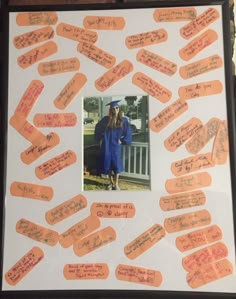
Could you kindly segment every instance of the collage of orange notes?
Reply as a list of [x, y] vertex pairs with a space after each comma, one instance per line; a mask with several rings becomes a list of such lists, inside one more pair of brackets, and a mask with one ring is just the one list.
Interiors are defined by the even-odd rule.
[[34, 12], [18, 13], [16, 17], [16, 21], [17, 25], [22, 26], [44, 25], [54, 25], [57, 23], [58, 19], [57, 13], [52, 11], [42, 11], [40, 12]]
[[88, 280], [101, 279], [106, 279], [109, 275], [109, 269], [107, 264], [103, 263], [89, 263], [85, 264], [66, 264], [63, 271], [64, 277], [68, 280], [85, 280], [90, 279]]
[[180, 8], [182, 7], [178, 8], [167, 8], [155, 9], [153, 16], [155, 21], [158, 22], [179, 22], [191, 20], [195, 19], [197, 15], [197, 12], [195, 8], [191, 7], [186, 7]]
[[194, 36], [218, 19], [220, 15], [218, 11], [214, 8], [213, 7], [206, 10], [201, 14], [199, 15], [189, 23], [185, 25], [185, 26], [181, 28], [180, 33], [183, 38], [188, 39], [192, 38]]
[[188, 192], [177, 194], [166, 196], [162, 196], [160, 199], [160, 206], [163, 211], [168, 211], [181, 209], [190, 208], [192, 207], [204, 205], [206, 201], [206, 197], [204, 193], [200, 190], [189, 192]]
[[105, 30], [123, 30], [125, 26], [126, 23], [124, 18], [123, 17], [109, 16], [86, 16], [83, 21], [83, 24], [86, 29]]
[[135, 216], [135, 207], [133, 203], [120, 203], [98, 202], [94, 202], [91, 206], [90, 210], [92, 215], [95, 215], [102, 218], [131, 218]]
[[51, 225], [53, 225], [71, 216], [79, 211], [83, 209], [87, 206], [87, 199], [81, 194], [78, 195], [72, 198], [53, 208], [45, 213], [45, 218], [47, 222]]
[[45, 244], [51, 246], [55, 246], [58, 242], [58, 233], [55, 231], [42, 226], [23, 218], [18, 221], [16, 225], [16, 229], [17, 233], [21, 234], [29, 238], [34, 240]]
[[[73, 244], [73, 249], [76, 255], [80, 257], [85, 255], [112, 242], [116, 240], [116, 233], [114, 229], [109, 226], [88, 236], [78, 241]], [[111, 248], [108, 249], [111, 250]]]
[[212, 160], [213, 160], [215, 164], [225, 164], [227, 161], [229, 154], [229, 147], [228, 130], [227, 121], [225, 120], [220, 122], [216, 136], [214, 142], [212, 153]]
[[63, 73], [70, 72], [78, 71], [80, 67], [80, 62], [78, 58], [74, 57], [70, 57], [70, 58], [55, 60], [52, 61], [39, 63], [38, 67], [38, 71], [41, 76], [45, 76], [59, 74]]
[[16, 285], [27, 275], [32, 271], [35, 266], [39, 264], [44, 257], [44, 252], [38, 247], [34, 247], [29, 251], [9, 270], [5, 273], [5, 279], [9, 285], [15, 286]]
[[197, 269], [192, 271], [187, 274], [187, 282], [190, 287], [195, 289], [204, 285], [222, 278], [229, 275], [233, 274], [234, 269], [233, 268], [233, 264], [232, 266], [231, 262], [226, 259], [225, 259], [209, 264], [205, 265]]
[[63, 170], [65, 168], [70, 166], [76, 162], [77, 161], [77, 157], [75, 153], [73, 151], [69, 150], [47, 161], [40, 165], [35, 168], [35, 173], [38, 178], [41, 179], [41, 180], [53, 175], [58, 172]]
[[72, 127], [76, 125], [77, 121], [77, 117], [75, 113], [35, 113], [33, 121], [35, 126], [38, 127]]
[[37, 200], [46, 201], [51, 201], [53, 197], [54, 193], [54, 192], [52, 187], [35, 184], [24, 182], [15, 181], [11, 184], [10, 189], [10, 191], [11, 195], [24, 198], [28, 198]]
[[155, 117], [150, 121], [150, 128], [155, 132], [159, 132], [162, 130], [178, 117], [182, 114], [188, 110], [188, 104], [184, 100], [178, 99], [178, 100], [174, 102], [163, 110]]
[[78, 223], [77, 223], [70, 228], [59, 236], [59, 242], [62, 247], [67, 248], [77, 241], [87, 236], [92, 232], [98, 228], [100, 227], [100, 222], [99, 218], [93, 215], [89, 216]]
[[147, 46], [156, 44], [164, 42], [168, 39], [168, 34], [166, 30], [162, 28], [160, 29], [148, 32], [141, 33], [134, 35], [127, 36], [125, 40], [126, 47], [129, 49], [134, 49]]
[[194, 231], [185, 235], [179, 236], [176, 239], [176, 247], [182, 252], [189, 250], [205, 245], [221, 240], [223, 235], [221, 229], [216, 225], [212, 225], [212, 226]]
[[166, 218], [164, 222], [164, 227], [168, 233], [173, 233], [185, 230], [192, 229], [196, 227], [209, 225], [211, 222], [211, 217], [210, 213], [206, 210], [199, 210], [201, 211], [190, 212], [192, 213], [181, 214], [177, 216]]
[[161, 272], [156, 270], [139, 267], [129, 265], [119, 264], [116, 269], [115, 274], [117, 279], [120, 280], [135, 283], [158, 287], [161, 285], [163, 279], [162, 276]]
[[150, 228], [146, 231], [136, 238], [131, 242], [125, 246], [124, 251], [125, 255], [130, 259], [135, 259], [149, 249], [163, 238], [164, 238], [166, 233], [164, 229], [161, 225], [157, 224], [155, 224]]

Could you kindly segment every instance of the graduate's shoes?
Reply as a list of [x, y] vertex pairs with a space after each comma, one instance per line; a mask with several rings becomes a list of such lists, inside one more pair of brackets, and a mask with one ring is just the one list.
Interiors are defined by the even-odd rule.
[[114, 185], [113, 190], [120, 191], [120, 189], [118, 185]]
[[111, 191], [111, 190], [120, 191], [120, 189], [118, 185], [108, 184], [106, 188], [106, 190]]

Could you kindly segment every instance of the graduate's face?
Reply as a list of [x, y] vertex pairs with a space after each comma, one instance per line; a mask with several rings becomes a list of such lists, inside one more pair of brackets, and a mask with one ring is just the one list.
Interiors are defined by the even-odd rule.
[[112, 107], [112, 115], [113, 115], [117, 116], [119, 112], [119, 106], [114, 106], [116, 107]]

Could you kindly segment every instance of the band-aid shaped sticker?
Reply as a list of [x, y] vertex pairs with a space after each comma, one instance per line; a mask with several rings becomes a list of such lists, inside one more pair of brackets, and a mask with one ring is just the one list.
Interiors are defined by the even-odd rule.
[[159, 132], [162, 130], [172, 122], [178, 117], [182, 114], [188, 110], [188, 105], [184, 100], [180, 99], [178, 99], [173, 103], [160, 112], [159, 114], [150, 121], [150, 128], [155, 132]]
[[155, 21], [158, 22], [178, 22], [192, 20], [196, 18], [197, 14], [196, 9], [192, 7], [185, 7], [181, 8], [166, 8], [156, 9], [153, 16]]
[[217, 243], [206, 247], [195, 252], [187, 256], [182, 259], [182, 264], [185, 270], [189, 272], [196, 270], [202, 266], [210, 263], [215, 262], [224, 258], [228, 256], [228, 250], [225, 244], [221, 242], [217, 242]]
[[206, 197], [204, 193], [202, 191], [198, 190], [196, 191], [189, 192], [178, 194], [176, 194], [168, 196], [164, 196], [160, 198], [160, 206], [163, 211], [169, 211], [194, 207], [204, 205], [206, 201]]
[[22, 182], [16, 181], [12, 183], [10, 187], [10, 191], [11, 195], [19, 197], [27, 198], [45, 201], [49, 201], [52, 200], [54, 192], [52, 187], [40, 185], [33, 184], [26, 182]]
[[80, 91], [87, 81], [87, 77], [83, 74], [81, 73], [76, 73], [72, 78], [65, 86], [59, 94], [55, 99], [54, 101], [54, 105], [59, 109], [65, 109], [71, 102], [76, 96]]
[[203, 126], [201, 121], [197, 118], [194, 117], [185, 123], [170, 135], [164, 142], [166, 149], [172, 152], [176, 151], [177, 149], [189, 139], [197, 132], [197, 130]]
[[85, 255], [106, 245], [116, 240], [116, 234], [115, 230], [111, 227], [109, 226], [86, 237], [81, 240], [78, 241], [73, 244], [73, 249], [76, 255], [80, 256], [80, 257]]
[[164, 103], [168, 102], [171, 98], [172, 94], [172, 92], [165, 87], [161, 85], [161, 84], [144, 74], [140, 72], [136, 72], [138, 73], [135, 73], [132, 79], [132, 83], [134, 84], [150, 95], [158, 100], [163, 103]]
[[58, 234], [57, 232], [47, 228], [34, 223], [22, 218], [18, 221], [16, 225], [16, 229], [17, 233], [21, 234], [29, 238], [34, 240], [51, 246], [55, 246], [58, 242]]
[[50, 41], [33, 49], [18, 57], [17, 62], [20, 67], [24, 69], [29, 67], [41, 60], [50, 56], [56, 53], [58, 49], [56, 43], [52, 41]]
[[86, 16], [83, 21], [83, 25], [86, 29], [105, 30], [122, 30], [125, 26], [125, 20], [123, 17], [107, 16]]
[[131, 62], [127, 60], [123, 60], [122, 62], [110, 69], [103, 75], [95, 81], [95, 86], [99, 91], [103, 92], [109, 88], [113, 85], [131, 72], [133, 71], [133, 66]]
[[209, 283], [217, 280], [229, 275], [233, 274], [233, 266], [230, 261], [226, 260], [228, 259], [224, 259], [213, 263], [209, 264], [202, 266], [202, 267], [187, 274], [187, 281], [188, 285], [192, 288], [197, 288]]
[[8, 284], [14, 286], [18, 284], [25, 276], [29, 274], [37, 264], [39, 264], [44, 257], [44, 252], [38, 247], [34, 247], [29, 251], [18, 261], [12, 266], [10, 270], [8, 270], [5, 274], [5, 279]]
[[180, 87], [178, 91], [179, 95], [180, 98], [185, 100], [198, 98], [199, 97], [204, 97], [206, 96], [218, 94], [222, 92], [223, 88], [223, 87], [222, 83], [218, 80], [215, 80], [211, 81], [201, 82], [185, 86]]
[[144, 64], [145, 65], [150, 67], [166, 75], [171, 76], [175, 74], [177, 70], [177, 65], [173, 62], [161, 56], [147, 50], [143, 49], [142, 49], [140, 50], [139, 50], [136, 56], [137, 61], [138, 61]]
[[73, 151], [69, 150], [47, 161], [35, 168], [35, 173], [38, 178], [42, 180], [60, 171], [61, 171], [67, 167], [68, 167], [75, 163], [77, 159], [76, 155]]
[[125, 40], [126, 47], [129, 49], [134, 49], [151, 45], [157, 44], [166, 41], [168, 37], [168, 34], [166, 30], [164, 29], [159, 29], [153, 31], [141, 33], [139, 34], [127, 36]]
[[192, 229], [196, 227], [204, 226], [209, 225], [211, 221], [211, 217], [210, 213], [206, 210], [202, 210], [194, 212], [183, 214], [165, 219], [164, 222], [164, 227], [168, 233], [173, 233], [185, 230]]
[[17, 49], [21, 49], [26, 47], [31, 46], [36, 44], [53, 38], [54, 36], [54, 31], [52, 27], [48, 26], [43, 28], [42, 28], [16, 36], [13, 41], [14, 45]]
[[190, 191], [196, 189], [201, 189], [201, 188], [210, 186], [212, 180], [210, 175], [206, 172], [202, 172], [200, 173], [192, 174], [179, 177], [171, 179], [166, 180], [165, 187], [167, 192], [171, 194], [181, 192]]
[[116, 269], [115, 274], [117, 279], [120, 280], [129, 282], [134, 283], [142, 284], [151, 286], [158, 287], [161, 285], [162, 281], [162, 276], [161, 272], [156, 270], [145, 268], [127, 265], [121, 264], [119, 264]]
[[64, 23], [61, 23], [57, 25], [56, 30], [57, 34], [60, 36], [79, 42], [85, 42], [94, 43], [97, 41], [98, 37], [98, 36], [97, 32], [89, 30], [68, 24]]
[[87, 199], [81, 194], [78, 195], [72, 198], [53, 208], [45, 213], [45, 218], [47, 222], [51, 225], [53, 225], [71, 216], [79, 211], [83, 209], [87, 206]]
[[192, 154], [196, 154], [203, 149], [212, 138], [216, 136], [220, 124], [220, 120], [217, 118], [211, 118], [204, 126], [197, 131], [185, 145], [186, 148], [188, 152]]
[[176, 238], [176, 247], [182, 252], [189, 250], [208, 244], [221, 240], [223, 235], [221, 229], [216, 225], [212, 225], [212, 226], [189, 233], [185, 235], [180, 236]]
[[95, 215], [102, 218], [131, 218], [135, 216], [135, 207], [133, 203], [116, 203], [100, 202], [96, 202], [92, 204], [91, 209], [91, 214]]
[[101, 279], [105, 279], [108, 277], [109, 273], [109, 269], [107, 264], [103, 263], [96, 263], [90, 264], [92, 263], [89, 263], [85, 264], [66, 264], [63, 271], [64, 277], [68, 280], [85, 280], [90, 279], [88, 280]]
[[42, 25], [55, 25], [58, 19], [57, 13], [52, 11], [47, 12], [41, 11], [43, 12], [34, 12], [18, 13], [16, 19], [16, 21], [17, 25], [22, 26]]
[[215, 164], [212, 160], [212, 153], [205, 153], [207, 154], [202, 154], [191, 156], [187, 158], [174, 162], [171, 165], [171, 169], [172, 173], [176, 176], [181, 176], [186, 174], [215, 166]]
[[81, 42], [77, 47], [78, 52], [79, 52], [87, 57], [93, 61], [103, 66], [108, 69], [114, 66], [116, 62], [116, 58], [114, 56], [100, 48], [96, 47], [94, 44], [86, 42]]
[[19, 103], [14, 113], [23, 118], [27, 118], [32, 110], [33, 107], [38, 98], [42, 91], [44, 87], [44, 83], [39, 80], [32, 80], [21, 98]]
[[124, 247], [124, 252], [126, 256], [130, 259], [135, 259], [149, 249], [163, 238], [165, 237], [165, 231], [161, 225], [157, 224], [155, 224], [150, 228]]
[[188, 39], [192, 38], [194, 36], [218, 19], [219, 17], [220, 16], [218, 11], [214, 8], [210, 8], [198, 16], [189, 23], [185, 25], [185, 26], [181, 28], [180, 33], [183, 38]]
[[179, 70], [180, 76], [184, 79], [188, 79], [214, 70], [221, 67], [223, 63], [222, 58], [218, 55], [214, 55], [209, 57], [208, 57], [190, 64], [180, 67]]
[[189, 43], [179, 51], [179, 54], [182, 59], [186, 61], [188, 61], [194, 57], [203, 50], [209, 46], [213, 43], [218, 39], [218, 37], [217, 33], [213, 30], [210, 29], [204, 32], [200, 35], [195, 38]]
[[77, 117], [75, 113], [36, 113], [33, 120], [35, 126], [38, 127], [72, 127], [76, 125], [77, 121]]
[[99, 228], [100, 224], [100, 222], [99, 218], [93, 215], [89, 216], [73, 226], [59, 236], [59, 242], [62, 247], [67, 248], [77, 241], [87, 236], [92, 232], [98, 228]]
[[42, 139], [41, 139], [35, 144], [34, 144], [21, 153], [21, 160], [26, 164], [30, 164], [55, 147], [59, 144], [60, 140], [59, 136], [56, 133], [52, 132], [51, 132]]
[[78, 71], [80, 67], [80, 61], [75, 57], [71, 57], [71, 58], [56, 60], [45, 62], [39, 63], [38, 67], [38, 71], [41, 76], [45, 76], [59, 74], [67, 72], [71, 72]]
[[225, 164], [227, 161], [229, 153], [229, 147], [228, 132], [227, 121], [225, 120], [220, 122], [216, 136], [214, 142], [212, 153], [212, 160], [213, 160], [215, 164]]

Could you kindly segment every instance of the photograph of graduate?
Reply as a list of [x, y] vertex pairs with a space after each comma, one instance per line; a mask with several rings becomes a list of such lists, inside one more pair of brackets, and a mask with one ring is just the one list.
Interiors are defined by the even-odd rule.
[[84, 190], [98, 191], [99, 190], [115, 191], [126, 190], [150, 190], [150, 169], [149, 140], [148, 117], [148, 96], [136, 95], [134, 96], [118, 96], [96, 97], [85, 97], [83, 100], [83, 110], [84, 116], [83, 120], [84, 128]]

